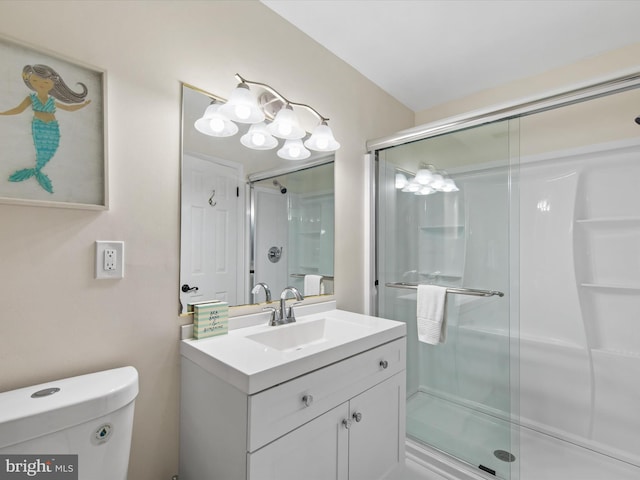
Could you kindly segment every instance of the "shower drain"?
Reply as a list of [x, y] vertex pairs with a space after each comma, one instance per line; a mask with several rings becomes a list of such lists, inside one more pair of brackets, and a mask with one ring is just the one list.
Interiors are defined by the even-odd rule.
[[500, 460], [506, 462], [513, 462], [517, 459], [514, 455], [507, 451], [503, 450], [495, 450], [494, 452], [494, 456]]

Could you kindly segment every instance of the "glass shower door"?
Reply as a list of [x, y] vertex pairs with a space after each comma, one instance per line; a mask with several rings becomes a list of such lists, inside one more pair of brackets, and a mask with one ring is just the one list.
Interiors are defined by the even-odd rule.
[[[510, 224], [510, 173], [515, 137], [509, 133], [509, 121], [504, 121], [389, 148], [378, 152], [378, 316], [406, 321], [408, 334], [407, 383], [407, 434], [411, 439], [455, 457], [471, 466], [502, 478], [513, 478], [515, 453], [509, 420], [512, 416], [511, 328], [514, 320], [510, 316]], [[417, 285], [426, 283], [450, 287], [446, 296], [446, 340], [436, 345], [420, 342], [417, 336], [416, 315]], [[479, 297], [467, 289], [501, 292], [504, 296], [489, 293]]]

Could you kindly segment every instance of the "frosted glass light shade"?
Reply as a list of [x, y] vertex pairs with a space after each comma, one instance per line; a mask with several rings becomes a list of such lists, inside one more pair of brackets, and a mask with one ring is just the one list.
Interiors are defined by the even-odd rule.
[[430, 186], [434, 189], [440, 191], [442, 191], [442, 189], [445, 184], [445, 182], [443, 176], [439, 174], [434, 174], [431, 181]]
[[397, 189], [401, 189], [405, 188], [408, 184], [409, 183], [405, 175], [401, 173], [396, 173], [395, 176], [395, 188]]
[[267, 126], [267, 130], [274, 136], [280, 138], [290, 140], [303, 138], [306, 134], [305, 130], [300, 125], [295, 113], [290, 105], [286, 105], [286, 107], [282, 108], [276, 115], [272, 123]]
[[285, 142], [282, 148], [277, 151], [277, 155], [281, 158], [288, 160], [302, 160], [308, 158], [311, 154], [309, 150], [307, 150], [300, 139], [292, 139]]
[[221, 107], [221, 112], [232, 120], [240, 123], [253, 124], [264, 121], [265, 115], [263, 111], [259, 106], [255, 98], [246, 83], [240, 83], [232, 92], [227, 103]]
[[340, 144], [335, 139], [329, 126], [324, 121], [314, 129], [310, 138], [305, 141], [304, 145], [308, 148], [315, 151], [326, 152], [334, 151], [340, 148]]
[[428, 169], [419, 169], [416, 174], [415, 179], [415, 181], [421, 185], [428, 185], [431, 183], [434, 176], [432, 172]]
[[428, 186], [422, 186], [420, 189], [413, 193], [416, 195], [429, 195], [437, 192], [436, 191], [436, 190]]
[[402, 190], [402, 192], [405, 192], [414, 193], [420, 190], [421, 186], [421, 185], [416, 182], [414, 181], [416, 180], [411, 180]]
[[260, 122], [251, 126], [246, 134], [240, 138], [240, 142], [246, 147], [257, 150], [268, 150], [277, 146], [278, 142], [267, 130], [265, 122]]
[[218, 103], [213, 103], [208, 106], [201, 118], [200, 118], [194, 123], [194, 127], [201, 133], [211, 136], [218, 137], [226, 137], [234, 135], [238, 132], [238, 126], [229, 120], [225, 115], [220, 112], [222, 105]]
[[454, 192], [459, 191], [459, 189], [453, 180], [449, 178], [448, 178], [444, 180], [444, 184], [441, 189], [441, 191], [446, 192]]

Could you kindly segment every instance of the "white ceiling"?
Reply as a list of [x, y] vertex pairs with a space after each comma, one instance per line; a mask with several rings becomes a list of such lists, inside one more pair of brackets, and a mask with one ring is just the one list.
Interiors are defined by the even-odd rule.
[[300, 0], [260, 0], [267, 6], [352, 66], [398, 100], [416, 112], [482, 90], [539, 73], [633, 43], [640, 42], [640, 0]]

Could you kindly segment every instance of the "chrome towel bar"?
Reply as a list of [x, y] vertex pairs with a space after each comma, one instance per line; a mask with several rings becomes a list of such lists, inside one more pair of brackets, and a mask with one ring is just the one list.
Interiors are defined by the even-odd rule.
[[[496, 296], [503, 297], [504, 293], [499, 291], [489, 290], [484, 290], [467, 288], [459, 287], [447, 287], [447, 293], [487, 297], [492, 296]], [[399, 282], [394, 283], [386, 283], [385, 286], [393, 288], [417, 289], [418, 285], [417, 283]]]

